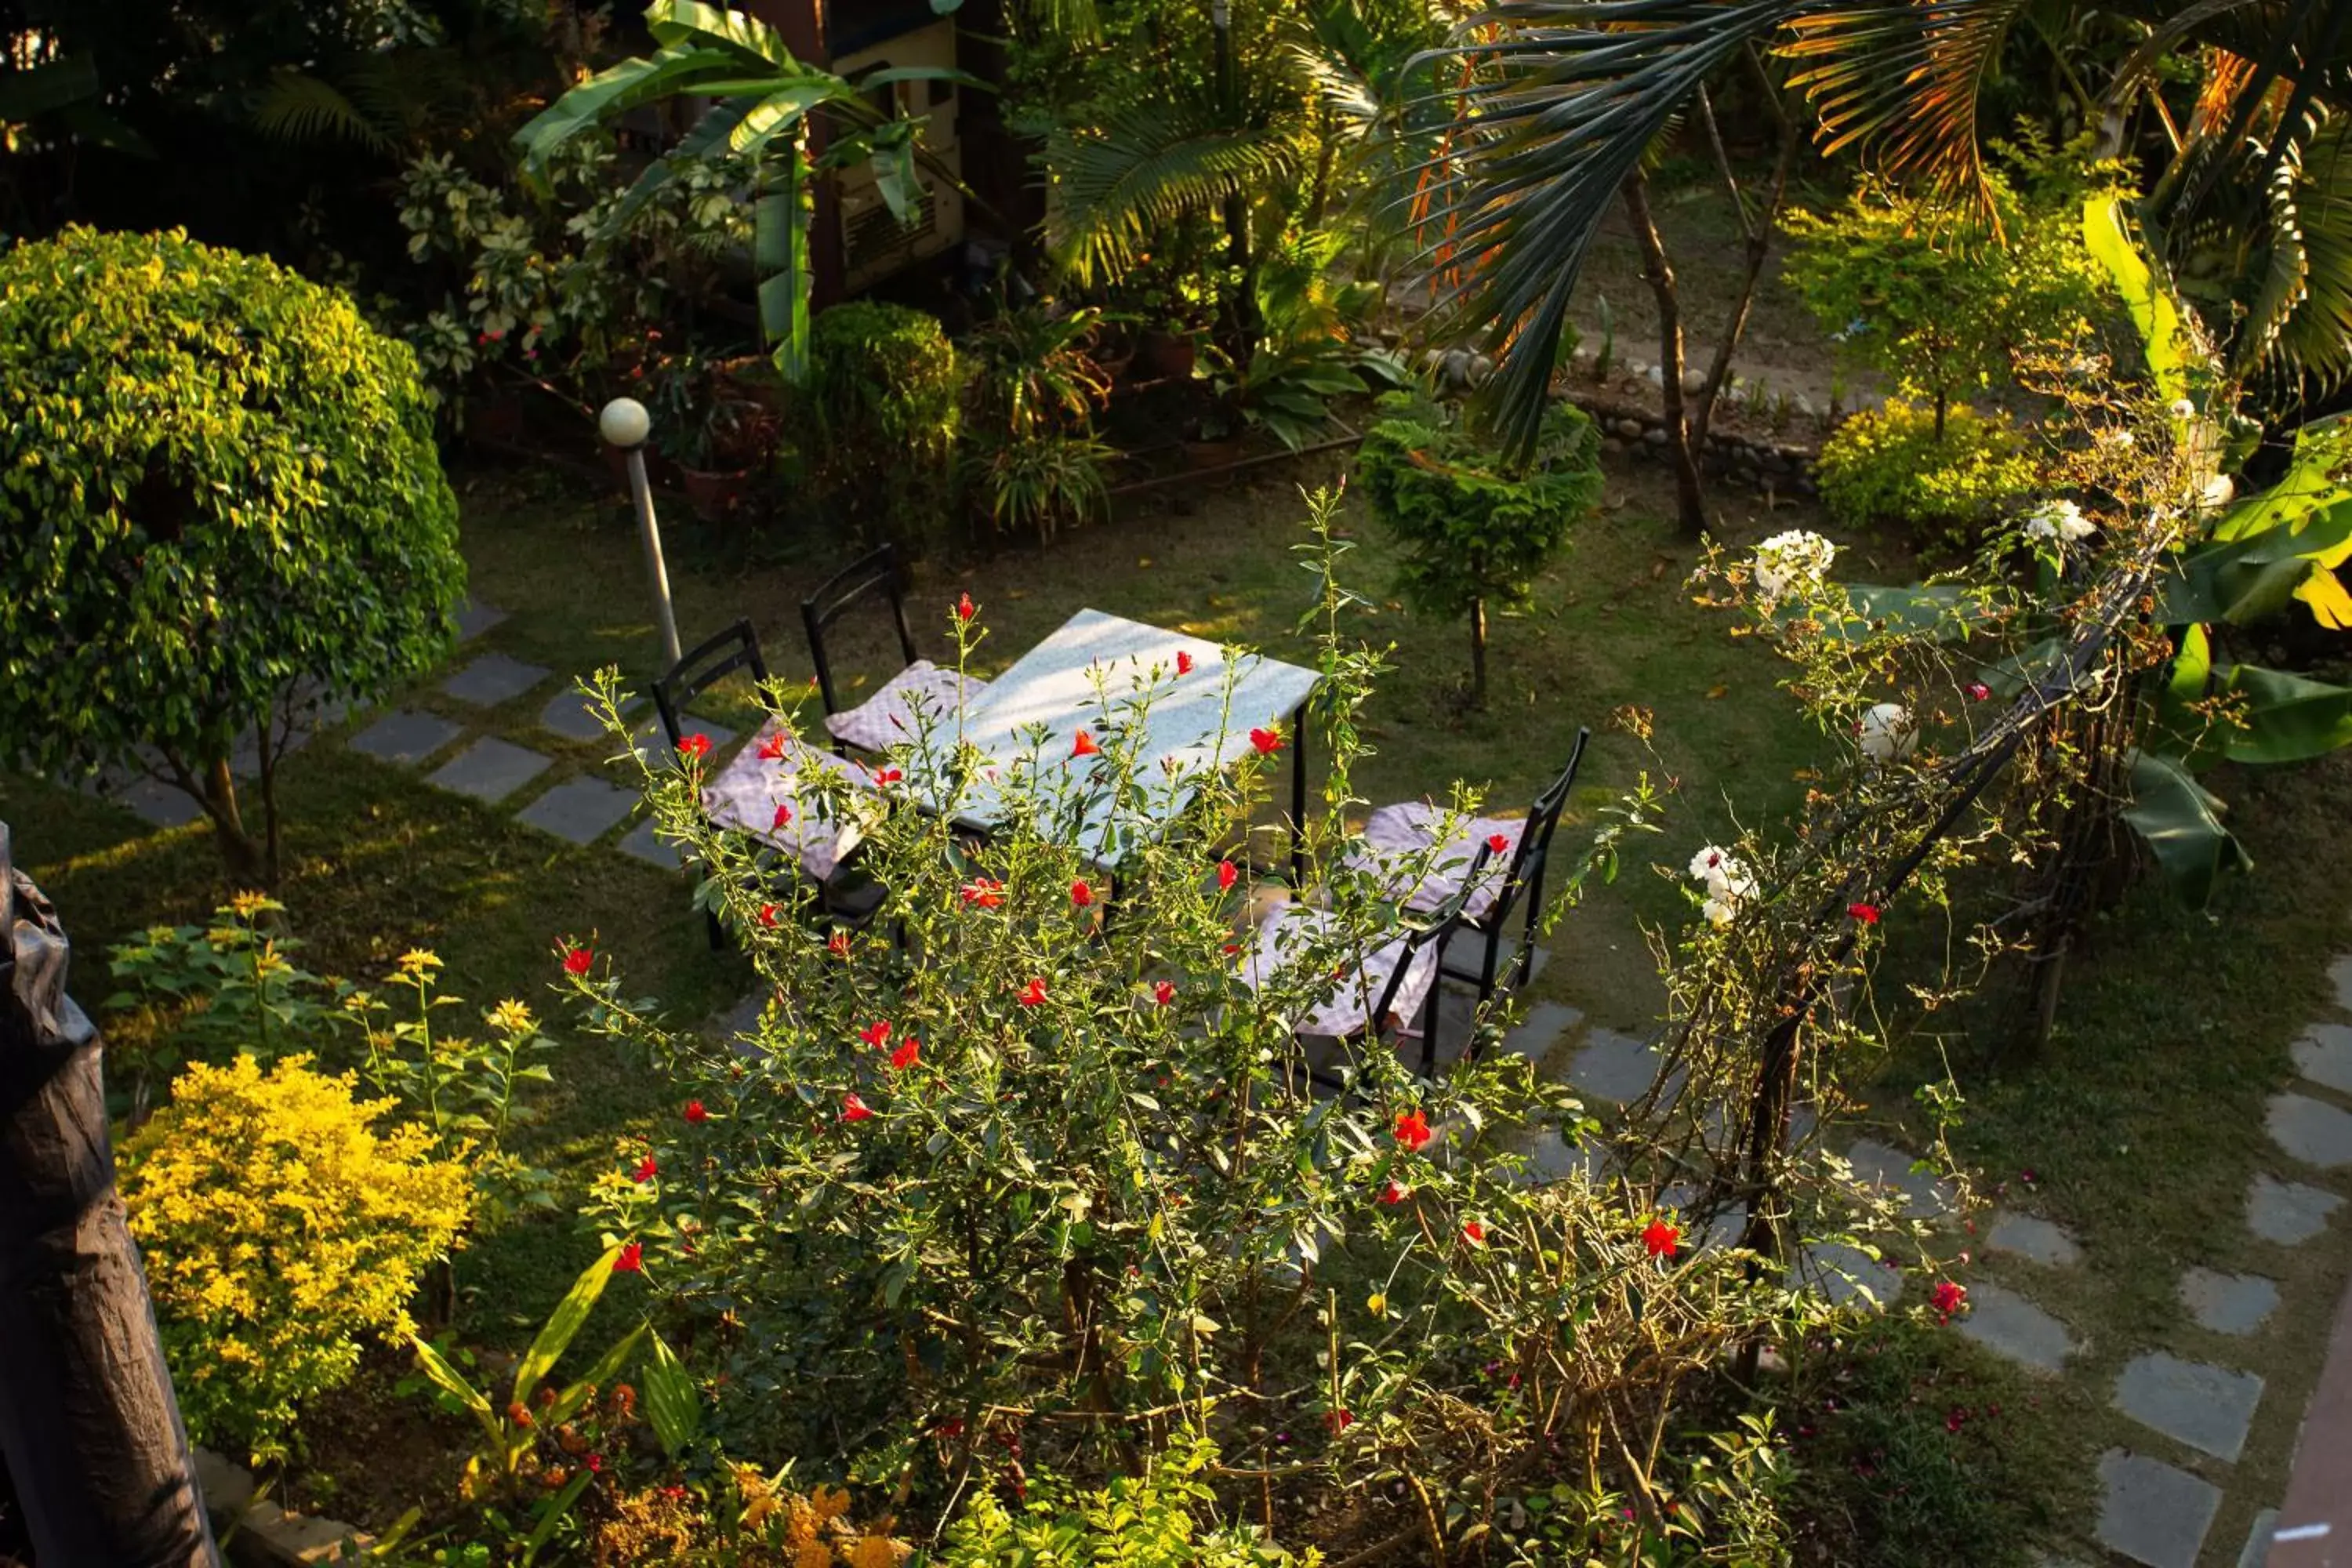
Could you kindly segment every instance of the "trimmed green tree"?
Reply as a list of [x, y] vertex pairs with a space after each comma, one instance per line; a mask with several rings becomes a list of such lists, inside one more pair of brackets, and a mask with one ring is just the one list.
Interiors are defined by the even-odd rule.
[[[448, 647], [466, 573], [457, 548], [456, 504], [432, 441], [430, 408], [410, 349], [369, 327], [345, 294], [312, 284], [265, 259], [198, 245], [183, 235], [106, 234], [78, 227], [0, 255], [0, 763], [67, 774], [125, 763], [186, 792], [204, 807], [236, 876], [274, 881], [279, 858], [276, 773], [303, 703], [372, 700], [427, 667]], [[265, 829], [257, 839], [241, 812], [231, 760], [248, 731], [256, 738]]]
[[1486, 696], [1486, 616], [1489, 600], [1514, 610], [1531, 604], [1534, 579], [1565, 545], [1570, 526], [1591, 510], [1601, 493], [1599, 432], [1589, 416], [1570, 404], [1556, 400], [1544, 414], [1534, 447], [1524, 468], [1506, 468], [1504, 454], [1440, 406], [1412, 394], [1396, 394], [1380, 400], [1383, 416], [1367, 432], [1356, 466], [1375, 515], [1403, 551], [1396, 587], [1415, 612], [1448, 618], [1465, 615], [1470, 619], [1473, 663], [1471, 701], [1482, 707]]

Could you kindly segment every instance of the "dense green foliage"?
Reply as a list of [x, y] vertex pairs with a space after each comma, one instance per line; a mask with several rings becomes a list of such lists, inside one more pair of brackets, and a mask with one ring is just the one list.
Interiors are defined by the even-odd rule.
[[810, 368], [803, 424], [816, 432], [818, 472], [837, 513], [863, 534], [916, 547], [933, 536], [951, 492], [953, 451], [960, 423], [961, 374], [956, 353], [936, 318], [907, 307], [860, 300], [834, 307], [817, 315], [810, 333]]
[[1839, 521], [1851, 528], [1894, 525], [1924, 548], [1969, 552], [2001, 508], [2032, 486], [2036, 475], [2022, 438], [2005, 413], [1958, 404], [1948, 409], [1940, 436], [1935, 413], [1893, 397], [1880, 408], [1859, 413], [1843, 422], [1822, 444], [1816, 473], [1823, 503]]
[[1088, 308], [1056, 313], [1036, 304], [1006, 309], [971, 332], [959, 352], [969, 371], [963, 392], [961, 460], [974, 508], [994, 530], [1027, 533], [1047, 542], [1063, 523], [1082, 523], [1108, 514], [1104, 467], [1110, 449], [1093, 437], [1093, 415], [1108, 400], [1108, 380], [1088, 352], [1101, 314]]
[[299, 687], [324, 698], [368, 700], [428, 667], [446, 647], [465, 572], [456, 548], [456, 506], [432, 440], [429, 405], [410, 351], [367, 326], [345, 295], [313, 285], [268, 261], [196, 245], [181, 236], [106, 235], [77, 228], [0, 256], [0, 755], [59, 772], [124, 761], [138, 748], [160, 752], [187, 785], [224, 767], [239, 733], [276, 714]]
[[1451, 618], [1467, 614], [1472, 622], [1475, 701], [1485, 700], [1486, 610], [1489, 602], [1515, 610], [1528, 605], [1533, 579], [1565, 544], [1570, 530], [1600, 499], [1599, 432], [1588, 415], [1563, 400], [1547, 409], [1536, 448], [1525, 467], [1511, 467], [1457, 416], [1424, 398], [1396, 393], [1381, 399], [1382, 417], [1366, 433], [1357, 468], [1376, 517], [1404, 549], [1396, 586], [1417, 613]]

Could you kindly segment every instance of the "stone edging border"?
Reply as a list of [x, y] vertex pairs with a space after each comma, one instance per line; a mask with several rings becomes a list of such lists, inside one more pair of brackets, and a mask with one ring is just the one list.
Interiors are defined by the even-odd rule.
[[256, 1498], [256, 1480], [246, 1468], [201, 1446], [194, 1450], [195, 1476], [217, 1535], [224, 1539], [224, 1557], [239, 1568], [307, 1568], [345, 1561], [345, 1545], [352, 1545], [362, 1555], [373, 1544], [372, 1536], [342, 1521], [290, 1513], [268, 1500]]

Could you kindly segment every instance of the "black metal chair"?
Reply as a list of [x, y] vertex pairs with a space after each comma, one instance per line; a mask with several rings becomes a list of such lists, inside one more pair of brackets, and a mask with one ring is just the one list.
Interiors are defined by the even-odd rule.
[[[1525, 982], [1531, 966], [1551, 844], [1591, 736], [1589, 728], [1580, 727], [1571, 752], [1560, 774], [1534, 802], [1505, 871], [1500, 891], [1494, 900], [1475, 916], [1465, 913], [1462, 928], [1484, 937], [1482, 959], [1475, 973], [1441, 965], [1443, 975], [1476, 984], [1482, 1005], [1499, 991], [1513, 990]], [[1506, 975], [1497, 977], [1496, 969], [1504, 928], [1515, 906], [1524, 901], [1526, 908], [1521, 934]], [[1465, 879], [1465, 888], [1475, 881], [1475, 876]]]
[[[839, 752], [849, 746], [877, 754], [909, 734], [910, 702], [919, 698], [949, 707], [985, 688], [985, 682], [919, 658], [905, 609], [906, 577], [894, 546], [884, 544], [844, 568], [803, 603], [802, 615], [828, 727]], [[825, 638], [826, 631], [846, 613], [877, 598], [887, 604], [902, 657], [902, 667], [871, 698], [845, 710]]]

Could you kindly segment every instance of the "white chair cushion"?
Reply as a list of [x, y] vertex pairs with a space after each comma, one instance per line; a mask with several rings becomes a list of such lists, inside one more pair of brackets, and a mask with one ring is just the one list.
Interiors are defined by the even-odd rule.
[[[858, 790], [877, 788], [866, 767], [793, 739], [772, 719], [703, 790], [704, 809], [715, 824], [752, 835], [796, 859], [811, 878], [825, 882], [863, 836], [856, 824], [838, 822], [828, 816], [814, 784], [819, 773], [838, 776]], [[779, 805], [790, 808], [790, 820], [781, 826], [775, 822]], [[762, 752], [780, 749], [779, 756], [762, 756]]]
[[[1389, 895], [1414, 912], [1434, 912], [1458, 891], [1481, 847], [1498, 836], [1507, 842], [1494, 853], [1464, 907], [1465, 918], [1474, 923], [1485, 918], [1501, 896], [1511, 859], [1526, 826], [1525, 821], [1480, 816], [1462, 819], [1440, 848], [1436, 844], [1450, 814], [1424, 801], [1385, 805], [1370, 814], [1359, 846], [1349, 852], [1348, 865], [1378, 875]], [[1416, 869], [1426, 867], [1416, 881]]]
[[987, 681], [919, 658], [906, 667], [863, 704], [826, 717], [826, 728], [838, 741], [877, 754], [918, 737], [914, 705], [919, 701], [934, 718], [955, 713], [959, 708], [974, 700], [987, 689]]
[[[1297, 1034], [1342, 1039], [1368, 1028], [1371, 1014], [1409, 943], [1402, 934], [1374, 947], [1360, 968], [1330, 978], [1328, 991], [1293, 1027]], [[1318, 941], [1329, 941], [1334, 919], [1328, 911], [1287, 904], [1272, 910], [1260, 924], [1242, 958], [1241, 977], [1254, 993], [1285, 973], [1294, 973]], [[1423, 944], [1414, 952], [1410, 971], [1396, 993], [1386, 1025], [1402, 1029], [1413, 1023], [1437, 976], [1438, 954], [1433, 945]]]

